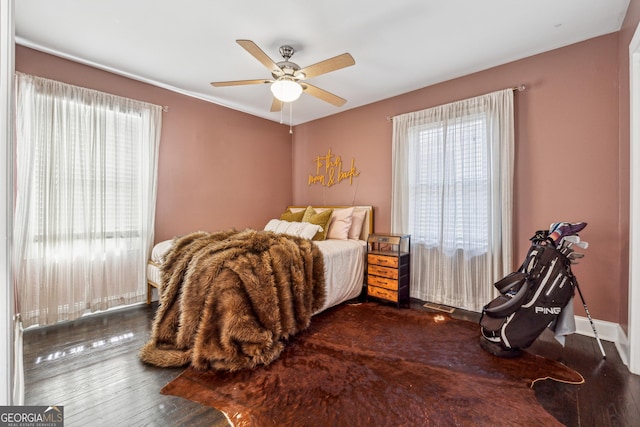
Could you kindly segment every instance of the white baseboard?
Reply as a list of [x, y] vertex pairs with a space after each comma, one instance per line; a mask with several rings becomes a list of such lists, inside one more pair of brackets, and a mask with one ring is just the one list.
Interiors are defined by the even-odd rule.
[[[629, 365], [628, 357], [629, 351], [629, 346], [628, 339], [622, 328], [619, 324], [611, 322], [594, 319], [593, 322], [595, 328], [597, 332], [598, 337], [602, 340], [613, 342], [623, 363], [628, 367]], [[579, 316], [575, 316], [576, 330], [578, 334], [595, 338], [595, 335], [592, 326], [587, 317]]]

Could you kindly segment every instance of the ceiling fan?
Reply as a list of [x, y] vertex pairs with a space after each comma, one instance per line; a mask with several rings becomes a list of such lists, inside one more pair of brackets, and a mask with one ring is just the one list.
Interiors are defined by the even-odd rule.
[[279, 51], [284, 60], [276, 63], [253, 42], [249, 40], [237, 40], [235, 41], [267, 68], [271, 73], [273, 79], [262, 79], [215, 82], [210, 83], [215, 87], [260, 84], [271, 84], [271, 90], [274, 96], [271, 108], [271, 112], [281, 111], [283, 102], [293, 102], [304, 92], [308, 94], [338, 107], [344, 105], [345, 99], [305, 82], [306, 79], [354, 65], [355, 61], [348, 52], [303, 68], [289, 60], [294, 55], [294, 48], [288, 45], [280, 46]]

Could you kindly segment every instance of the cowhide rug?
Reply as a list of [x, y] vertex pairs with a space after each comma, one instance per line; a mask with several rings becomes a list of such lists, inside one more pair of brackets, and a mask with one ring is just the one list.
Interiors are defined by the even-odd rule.
[[313, 318], [309, 329], [294, 337], [278, 359], [267, 366], [233, 372], [219, 371], [200, 371], [190, 367], [162, 389], [162, 393], [183, 397], [222, 411], [234, 426], [545, 426], [562, 425], [536, 401], [533, 388], [535, 381], [547, 379], [579, 384], [584, 381], [581, 375], [560, 363], [524, 352], [521, 357], [510, 359], [496, 357], [482, 350], [479, 344], [480, 331], [478, 324], [452, 318], [448, 315], [367, 303], [335, 307]]

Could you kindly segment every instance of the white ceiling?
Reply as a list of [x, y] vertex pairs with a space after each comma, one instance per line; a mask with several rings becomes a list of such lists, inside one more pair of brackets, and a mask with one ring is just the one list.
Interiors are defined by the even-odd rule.
[[[315, 0], [280, 0], [271, 2], [258, 0], [54, 0], [15, 0], [15, 30], [17, 43], [275, 121], [281, 121], [281, 113], [269, 113], [272, 99], [268, 84], [215, 88], [209, 82], [218, 81], [271, 78], [269, 71], [234, 41], [238, 39], [251, 39], [276, 62], [280, 62], [279, 45], [290, 44], [297, 51], [290, 60], [304, 67], [346, 52], [350, 53], [357, 62], [354, 66], [309, 79], [310, 83], [348, 100], [344, 107], [336, 107], [305, 94], [293, 105], [293, 124], [298, 124], [405, 93], [447, 80], [619, 30], [630, 0]], [[287, 109], [283, 122], [290, 122]], [[504, 85], [522, 83], [515, 80]]]

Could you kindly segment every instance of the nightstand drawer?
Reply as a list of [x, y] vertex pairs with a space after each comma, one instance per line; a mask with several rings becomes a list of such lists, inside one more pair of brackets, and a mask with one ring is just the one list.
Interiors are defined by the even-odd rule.
[[369, 264], [368, 268], [368, 274], [378, 276], [394, 279], [398, 279], [398, 268], [383, 267]]
[[380, 288], [373, 286], [368, 286], [368, 295], [373, 297], [380, 298], [394, 302], [398, 302], [398, 292], [389, 290], [388, 289]]
[[375, 254], [368, 254], [368, 263], [370, 264], [388, 267], [394, 268], [398, 268], [398, 257], [394, 256], [387, 256]]
[[398, 290], [398, 281], [396, 280], [376, 276], [368, 275], [367, 278], [367, 284], [384, 288], [392, 290]]

